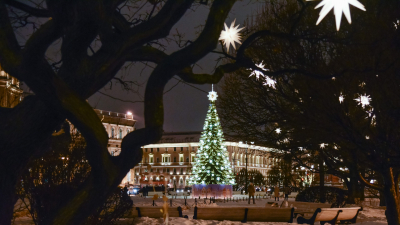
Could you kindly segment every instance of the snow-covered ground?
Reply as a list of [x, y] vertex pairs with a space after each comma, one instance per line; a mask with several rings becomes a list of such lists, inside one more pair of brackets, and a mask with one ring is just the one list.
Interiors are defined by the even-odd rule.
[[[187, 199], [187, 206], [184, 205], [185, 200], [178, 197], [178, 199], [172, 199], [172, 206], [175, 207], [181, 206], [184, 210], [182, 215], [188, 215], [189, 219], [179, 218], [170, 218], [169, 223], [167, 224], [180, 225], [178, 224], [187, 225], [220, 225], [243, 224], [239, 221], [227, 221], [205, 220], [193, 220], [193, 209], [195, 205], [195, 199]], [[356, 224], [365, 225], [387, 225], [383, 207], [377, 207], [363, 206], [364, 210], [359, 215]], [[204, 200], [202, 199], [198, 202], [198, 206], [207, 207], [221, 207], [226, 206], [233, 207], [231, 206], [246, 207], [264, 207], [269, 202], [274, 202], [274, 199], [256, 199], [256, 204], [248, 204], [248, 202], [243, 200], [243, 196], [234, 196], [235, 201], [226, 202], [220, 201], [210, 204], [208, 199], [207, 204], [204, 204]], [[156, 219], [145, 217], [140, 218], [130, 219], [124, 219], [120, 221], [120, 224], [134, 224], [141, 225], [160, 224], [164, 224], [162, 219]], [[131, 197], [134, 202], [134, 207], [147, 206], [151, 206], [153, 201], [149, 198], [146, 199], [141, 197], [135, 196], [136, 197]], [[288, 223], [264, 222], [248, 222], [245, 224], [254, 225], [263, 225], [267, 224], [272, 225], [282, 225]], [[159, 199], [155, 201], [157, 205], [161, 206], [163, 202]], [[294, 200], [293, 198], [289, 198], [289, 202]], [[295, 220], [293, 224], [297, 224]]]
[[[185, 207], [185, 201], [182, 197], [178, 196], [177, 199], [172, 199], [172, 206], [175, 207], [181, 206], [183, 209], [183, 215], [187, 215], [190, 219], [180, 218], [169, 218], [169, 225], [220, 225], [236, 225], [243, 224], [239, 221], [227, 221], [205, 220], [193, 220], [193, 209], [195, 205], [195, 200], [190, 198], [186, 200], [187, 204]], [[384, 213], [384, 208], [380, 207], [373, 207], [363, 205], [364, 210], [360, 212], [356, 224], [363, 225], [387, 225], [386, 219]], [[227, 202], [219, 201], [210, 204], [209, 199], [205, 205], [203, 199], [197, 199], [198, 206], [205, 207], [221, 207], [226, 206], [230, 207], [234, 206], [243, 207], [264, 207], [269, 202], [274, 202], [274, 199], [256, 199], [256, 204], [248, 204], [248, 202], [243, 200], [244, 196], [235, 195], [234, 197], [235, 201], [231, 201]], [[124, 225], [149, 225], [164, 224], [161, 218], [157, 219], [145, 217], [140, 218], [130, 219], [121, 219], [119, 224]], [[144, 198], [137, 196], [131, 197], [134, 203], [134, 207], [147, 206], [151, 206], [153, 202], [151, 198]], [[245, 224], [254, 225], [282, 225], [288, 223], [264, 222], [248, 222]], [[18, 219], [15, 224], [21, 225], [32, 224], [30, 218], [23, 217]], [[161, 198], [155, 201], [158, 206], [162, 206], [163, 202]], [[295, 199], [289, 198], [289, 203]], [[279, 205], [282, 201], [282, 199], [280, 199]], [[296, 224], [296, 219], [293, 223]]]

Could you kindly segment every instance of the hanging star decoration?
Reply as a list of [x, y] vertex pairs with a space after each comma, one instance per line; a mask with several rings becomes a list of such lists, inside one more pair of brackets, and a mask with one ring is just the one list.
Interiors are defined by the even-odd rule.
[[344, 95], [343, 97], [342, 92], [339, 97], [339, 101], [341, 104], [344, 100]]
[[235, 25], [236, 18], [231, 24], [231, 25], [228, 29], [228, 26], [224, 22], [225, 29], [226, 30], [222, 31], [219, 39], [223, 41], [226, 47], [228, 52], [229, 52], [229, 48], [232, 43], [233, 48], [236, 49], [235, 42], [241, 44], [240, 40], [241, 40], [239, 33], [244, 27], [238, 29], [239, 25], [235, 26], [237, 27], [233, 26]]
[[365, 108], [366, 105], [367, 107], [370, 103], [371, 99], [369, 95], [368, 96], [366, 95], [359, 95], [361, 96], [355, 99], [354, 100], [358, 102], [358, 104], [362, 106], [362, 108]]
[[[338, 31], [339, 31], [341, 22], [342, 14], [343, 13], [350, 25], [351, 23], [351, 17], [350, 10], [349, 6], [350, 4], [364, 11], [366, 11], [365, 7], [357, 0], [323, 0], [314, 8], [316, 9], [322, 7], [319, 18], [316, 24], [318, 25], [329, 12], [332, 9], [334, 9], [334, 13], [336, 21], [336, 26]], [[313, 0], [306, 0], [309, 1], [315, 1]]]
[[278, 134], [282, 133], [281, 132], [281, 129], [279, 128], [278, 128], [274, 131]]
[[[253, 70], [249, 77], [254, 76], [255, 76], [257, 80], [258, 80], [261, 75], [261, 77], [265, 77], [265, 76], [261, 71], [257, 70]], [[256, 64], [256, 65], [259, 69], [263, 71], [267, 71], [267, 69], [265, 69], [265, 64], [264, 66], [263, 62], [260, 62], [260, 64]]]
[[327, 146], [329, 144], [321, 143], [320, 146], [321, 149], [324, 149], [326, 145]]
[[267, 86], [271, 87], [275, 89], [276, 81], [267, 76], [265, 76], [265, 81], [263, 85], [266, 86]]

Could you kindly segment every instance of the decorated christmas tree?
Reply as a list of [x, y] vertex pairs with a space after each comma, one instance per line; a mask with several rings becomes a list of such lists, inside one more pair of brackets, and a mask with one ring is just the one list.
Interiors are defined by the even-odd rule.
[[211, 91], [208, 96], [211, 102], [208, 110], [200, 142], [192, 172], [193, 175], [190, 181], [191, 184], [226, 184], [230, 185], [234, 184], [234, 179], [227, 151], [225, 146], [223, 146], [223, 133], [217, 113], [215, 102], [217, 97], [217, 92]]

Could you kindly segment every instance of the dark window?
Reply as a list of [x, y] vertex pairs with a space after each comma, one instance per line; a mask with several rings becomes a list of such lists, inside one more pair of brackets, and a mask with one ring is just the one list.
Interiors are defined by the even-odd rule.
[[157, 163], [159, 163], [159, 158], [157, 158]]
[[153, 152], [153, 148], [151, 148], [151, 152]]
[[170, 172], [169, 168], [167, 168], [167, 172]]
[[174, 151], [176, 151], [176, 147], [174, 147]]
[[183, 168], [181, 168], [180, 171], [181, 174], [183, 174]]
[[187, 157], [186, 162], [189, 162], [189, 157]]
[[159, 148], [157, 148], [157, 152], [159, 152]]
[[145, 149], [145, 152], [147, 152], [147, 149]]
[[150, 169], [150, 172], [153, 172], [153, 169]]
[[181, 147], [181, 151], [183, 151], [183, 147]]
[[176, 168], [174, 168], [173, 171], [174, 174], [176, 174]]
[[174, 162], [176, 162], [176, 157], [174, 157]]

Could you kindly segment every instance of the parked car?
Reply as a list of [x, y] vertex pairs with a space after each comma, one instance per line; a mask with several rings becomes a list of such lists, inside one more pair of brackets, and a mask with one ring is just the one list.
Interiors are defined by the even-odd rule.
[[129, 186], [128, 191], [130, 196], [131, 195], [135, 195], [139, 194], [140, 188], [140, 186], [138, 185], [132, 185], [134, 186]]

